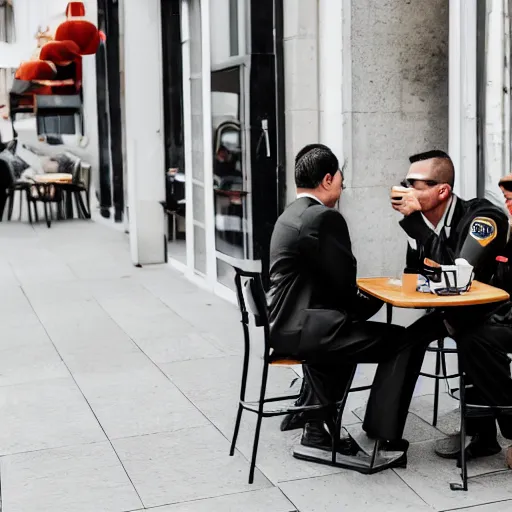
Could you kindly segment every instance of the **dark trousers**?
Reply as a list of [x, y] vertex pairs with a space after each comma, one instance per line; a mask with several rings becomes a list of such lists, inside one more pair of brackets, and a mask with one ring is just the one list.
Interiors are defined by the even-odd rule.
[[[428, 345], [433, 341], [449, 336], [441, 312], [433, 312], [422, 317], [406, 329], [405, 335], [409, 341], [409, 345], [388, 361], [380, 364], [377, 370], [367, 407], [363, 428], [369, 436], [393, 440], [402, 438], [410, 404]], [[462, 366], [474, 388], [468, 395], [467, 400], [490, 405], [501, 405], [512, 404], [512, 381], [510, 375], [510, 364], [503, 351], [506, 345], [512, 344], [512, 329], [508, 326], [491, 326], [488, 321], [455, 335]], [[491, 417], [468, 419], [467, 426], [469, 435], [495, 432], [495, 420]], [[510, 421], [503, 417], [500, 421], [500, 427], [504, 436], [511, 434]]]
[[[376, 322], [354, 322], [351, 327], [350, 332], [326, 345], [322, 345], [319, 351], [298, 355], [305, 360], [303, 367], [306, 381], [313, 391], [307, 399], [307, 404], [341, 401], [350, 388], [353, 376], [358, 363], [378, 363], [384, 361], [399, 350], [403, 341], [404, 328], [399, 326]], [[332, 419], [331, 412], [322, 411], [312, 414], [308, 418], [328, 421]]]

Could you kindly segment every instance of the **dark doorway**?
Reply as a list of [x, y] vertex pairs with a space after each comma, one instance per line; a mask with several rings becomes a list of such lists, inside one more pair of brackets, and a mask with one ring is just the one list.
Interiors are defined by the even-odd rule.
[[162, 42], [163, 82], [165, 161], [165, 169], [161, 171], [166, 173], [166, 196], [165, 209], [167, 216], [167, 236], [169, 243], [168, 250], [170, 256], [184, 263], [186, 262], [186, 249], [185, 240], [186, 236], [185, 221], [186, 210], [185, 193], [184, 138], [183, 127], [183, 92], [180, 0], [161, 0]]
[[100, 159], [99, 172], [99, 196], [101, 212], [104, 217], [110, 217], [110, 206], [114, 205], [114, 220], [119, 223], [123, 220], [124, 202], [123, 165], [123, 143], [121, 99], [120, 54], [119, 0], [98, 0], [98, 28], [106, 34], [106, 41], [101, 43], [96, 59], [97, 79], [99, 154]]

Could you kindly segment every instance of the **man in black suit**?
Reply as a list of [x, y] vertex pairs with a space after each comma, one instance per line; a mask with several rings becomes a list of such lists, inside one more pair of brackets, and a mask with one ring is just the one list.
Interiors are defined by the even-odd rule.
[[[314, 392], [310, 398], [322, 403], [341, 401], [349, 388], [357, 363], [373, 363], [382, 361], [393, 355], [393, 347], [397, 347], [402, 340], [403, 327], [366, 321], [380, 309], [382, 302], [361, 294], [356, 283], [357, 264], [351, 248], [351, 242], [347, 224], [341, 213], [334, 208], [340, 197], [343, 187], [343, 176], [336, 157], [328, 147], [319, 144], [305, 146], [297, 155], [295, 162], [295, 177], [298, 197], [277, 220], [271, 240], [270, 255], [270, 272], [269, 311], [272, 345], [275, 353], [302, 359], [305, 377]], [[306, 446], [330, 450], [331, 438], [324, 426], [332, 424], [334, 411], [322, 410], [308, 417], [301, 443]], [[338, 448], [341, 453], [352, 454], [355, 446], [348, 440], [343, 440]]]

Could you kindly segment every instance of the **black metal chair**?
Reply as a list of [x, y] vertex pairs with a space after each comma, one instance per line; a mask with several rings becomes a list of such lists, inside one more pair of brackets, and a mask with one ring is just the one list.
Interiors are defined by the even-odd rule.
[[[330, 407], [334, 408], [345, 404], [346, 397], [336, 404], [325, 404], [302, 406], [288, 405], [284, 404], [274, 408], [267, 408], [266, 405], [289, 400], [295, 400], [300, 396], [298, 394], [266, 398], [266, 391], [269, 365], [282, 365], [286, 366], [302, 364], [302, 361], [293, 358], [273, 357], [271, 353], [269, 324], [267, 312], [266, 297], [261, 277], [258, 272], [245, 271], [235, 267], [235, 282], [244, 336], [244, 349], [243, 368], [239, 403], [234, 432], [230, 449], [230, 456], [234, 456], [243, 410], [257, 414], [257, 419], [254, 437], [249, 476], [249, 484], [253, 483], [262, 419], [266, 417], [280, 416], [292, 413], [316, 410]], [[247, 380], [249, 368], [249, 361], [251, 350], [251, 339], [249, 327], [249, 318], [252, 314], [256, 326], [262, 328], [264, 336], [263, 361], [259, 399], [255, 401], [246, 401]], [[350, 392], [368, 390], [372, 386], [360, 386], [362, 387], [351, 388]], [[244, 292], [243, 278], [247, 280]], [[335, 445], [333, 439], [333, 451], [335, 455]]]
[[[459, 388], [449, 390], [450, 397], [460, 401], [460, 446], [465, 448], [466, 440], [466, 418], [471, 417], [480, 417], [484, 415], [493, 415], [505, 413], [512, 415], [512, 406], [493, 406], [467, 403], [465, 397], [465, 392], [466, 388], [464, 367], [461, 364], [460, 357], [458, 357], [459, 371]], [[510, 471], [510, 469], [497, 470], [475, 475], [468, 476], [466, 451], [462, 448], [460, 460], [457, 465], [461, 467], [461, 479], [462, 483], [450, 483], [450, 489], [454, 491], [467, 491], [469, 478], [480, 478], [486, 476]]]
[[38, 216], [37, 203], [43, 203], [45, 220], [48, 228], [50, 228], [53, 219], [52, 208], [52, 204], [57, 204], [58, 216], [62, 218], [62, 206], [63, 194], [61, 189], [58, 184], [52, 183], [33, 183], [26, 189], [26, 193], [28, 208], [29, 221], [32, 225], [32, 208], [33, 206], [36, 223], [38, 220]]
[[[434, 411], [433, 426], [436, 426], [437, 421], [439, 390], [439, 381], [454, 378], [459, 378], [459, 388], [449, 389], [448, 394], [454, 399], [459, 401], [460, 405], [460, 446], [465, 448], [466, 440], [466, 417], [480, 417], [486, 413], [490, 414], [507, 412], [512, 414], [512, 406], [491, 406], [479, 404], [471, 404], [466, 402], [465, 395], [466, 386], [465, 379], [465, 374], [460, 362], [457, 348], [446, 348], [444, 345], [444, 340], [438, 340], [438, 347], [429, 347], [428, 352], [436, 352], [436, 375], [430, 374], [420, 373], [422, 376], [436, 379], [436, 383], [434, 399]], [[471, 478], [479, 478], [487, 475], [510, 471], [506, 469], [475, 475], [472, 477], [468, 476], [466, 452], [462, 449], [460, 460], [457, 464], [461, 469], [461, 477], [462, 483], [450, 483], [450, 489], [454, 491], [468, 491], [468, 480]], [[457, 356], [459, 369], [457, 374], [447, 375], [445, 354], [456, 354]]]
[[77, 157], [69, 153], [65, 153], [76, 159], [71, 170], [73, 178], [71, 183], [58, 184], [64, 193], [64, 200], [66, 207], [66, 215], [69, 219], [73, 217], [73, 209], [72, 200], [74, 197], [76, 206], [78, 218], [87, 219], [91, 219], [90, 200], [91, 165], [83, 162]]
[[439, 339], [437, 342], [437, 347], [431, 346], [427, 347], [427, 352], [436, 354], [435, 370], [434, 374], [422, 372], [418, 375], [428, 378], [435, 379], [434, 388], [434, 401], [432, 425], [433, 427], [437, 427], [439, 405], [440, 385], [440, 381], [459, 377], [459, 373], [449, 375], [447, 371], [446, 354], [457, 354], [457, 349], [445, 348], [445, 339]]

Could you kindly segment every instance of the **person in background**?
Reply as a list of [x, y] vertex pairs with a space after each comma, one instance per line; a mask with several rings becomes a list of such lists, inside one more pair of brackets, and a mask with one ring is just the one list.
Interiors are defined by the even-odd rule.
[[7, 151], [6, 146], [2, 141], [1, 134], [0, 135], [0, 221], [2, 221], [6, 203], [8, 195], [8, 189], [12, 183], [12, 174], [10, 169], [9, 164], [4, 153]]
[[[494, 284], [505, 290], [512, 296], [512, 238], [509, 232], [509, 240], [503, 253], [502, 270], [494, 281]], [[512, 174], [509, 174], [500, 180], [499, 186], [505, 200], [505, 205], [509, 215], [509, 223], [512, 230]], [[506, 460], [508, 467], [512, 469], [512, 446], [509, 446], [506, 456]], [[511, 331], [508, 344], [504, 347], [505, 353], [509, 354], [512, 353], [512, 333]]]

